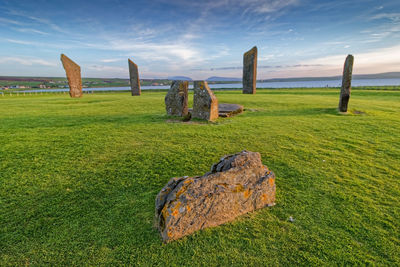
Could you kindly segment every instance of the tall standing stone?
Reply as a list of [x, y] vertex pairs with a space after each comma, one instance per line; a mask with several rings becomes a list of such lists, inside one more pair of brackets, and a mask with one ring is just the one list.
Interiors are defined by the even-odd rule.
[[243, 93], [246, 94], [255, 94], [256, 92], [256, 88], [257, 66], [257, 48], [255, 45], [254, 47], [245, 53], [243, 59], [243, 80], [242, 78], [243, 86]]
[[69, 92], [71, 97], [81, 97], [83, 93], [82, 92], [82, 88], [81, 71], [80, 66], [63, 54], [61, 54], [61, 60], [66, 73], [70, 90]]
[[129, 59], [128, 58], [129, 72], [130, 76], [130, 80], [131, 90], [132, 96], [139, 96], [141, 93], [139, 75], [138, 70], [138, 66], [133, 62]]
[[347, 112], [349, 99], [350, 98], [351, 88], [352, 73], [353, 67], [354, 59], [353, 55], [348, 55], [345, 61], [342, 80], [342, 85], [340, 94], [339, 107], [339, 111], [342, 112]]
[[206, 81], [194, 81], [194, 91], [193, 108], [193, 112], [192, 117], [206, 120], [211, 121], [215, 120], [219, 117], [218, 106], [218, 100], [210, 89]]
[[188, 114], [188, 81], [173, 81], [171, 87], [168, 92], [165, 98], [165, 100], [166, 110], [168, 115], [179, 116], [184, 116]]

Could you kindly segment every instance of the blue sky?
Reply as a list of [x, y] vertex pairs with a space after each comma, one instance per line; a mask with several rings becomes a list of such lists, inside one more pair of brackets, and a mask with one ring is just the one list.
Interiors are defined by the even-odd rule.
[[241, 77], [243, 53], [256, 44], [258, 48], [258, 79], [267, 78], [340, 75], [346, 55], [352, 53], [355, 57], [354, 73], [377, 73], [400, 70], [400, 0], [346, 0], [328, 1], [306, 0], [208, 0], [200, 1], [166, 0], [143, 1], [132, 0], [62, 1], [58, 0], [14, 1], [0, 0], [0, 76], [10, 75], [21, 76], [65, 76], [60, 60], [60, 54], [64, 53], [80, 65], [83, 77], [128, 77], [128, 57], [138, 64], [141, 78], [162, 78], [170, 76], [182, 75], [202, 80], [211, 76]]

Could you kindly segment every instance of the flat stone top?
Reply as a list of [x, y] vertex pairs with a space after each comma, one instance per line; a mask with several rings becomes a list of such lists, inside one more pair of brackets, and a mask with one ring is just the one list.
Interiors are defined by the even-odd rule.
[[[225, 103], [219, 103], [218, 106], [219, 117], [230, 117], [240, 113], [243, 112], [244, 107], [242, 105]], [[191, 108], [190, 107], [189, 112], [191, 112], [194, 110]]]
[[217, 106], [219, 107], [219, 112], [228, 113], [243, 110], [243, 106], [236, 104], [221, 103]]

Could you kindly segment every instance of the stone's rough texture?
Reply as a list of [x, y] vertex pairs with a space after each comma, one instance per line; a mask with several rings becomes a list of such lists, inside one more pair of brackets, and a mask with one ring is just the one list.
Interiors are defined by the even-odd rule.
[[232, 104], [222, 103], [218, 105], [219, 113], [219, 117], [230, 117], [243, 112], [243, 106], [236, 104]]
[[242, 78], [243, 86], [243, 93], [248, 94], [255, 94], [256, 92], [256, 88], [257, 66], [257, 48], [255, 45], [253, 48], [245, 53], [243, 59], [243, 80]]
[[131, 90], [132, 96], [139, 96], [141, 93], [140, 85], [140, 81], [139, 77], [138, 68], [136, 64], [129, 59], [128, 58], [129, 72], [130, 76], [130, 80]]
[[345, 61], [342, 80], [342, 85], [340, 94], [339, 107], [338, 107], [340, 112], [347, 112], [349, 99], [350, 98], [351, 88], [352, 72], [353, 68], [354, 58], [352, 55], [348, 55]]
[[212, 166], [211, 171], [200, 177], [188, 177], [172, 178], [157, 196], [155, 206], [155, 222], [164, 242], [168, 242], [190, 234], [198, 230], [219, 225], [233, 220], [238, 216], [254, 210], [275, 204], [275, 174], [262, 164], [260, 154], [256, 152], [243, 151], [233, 155], [226, 156]]
[[63, 54], [61, 54], [61, 60], [66, 73], [70, 90], [69, 92], [71, 97], [81, 97], [83, 93], [82, 92], [82, 88], [81, 71], [80, 66]]
[[168, 92], [165, 98], [165, 100], [166, 110], [168, 115], [179, 116], [186, 116], [188, 113], [188, 81], [173, 81], [171, 87]]
[[192, 117], [195, 118], [204, 119], [210, 121], [216, 120], [218, 117], [218, 100], [210, 89], [206, 81], [194, 81], [194, 89], [193, 108], [193, 112]]

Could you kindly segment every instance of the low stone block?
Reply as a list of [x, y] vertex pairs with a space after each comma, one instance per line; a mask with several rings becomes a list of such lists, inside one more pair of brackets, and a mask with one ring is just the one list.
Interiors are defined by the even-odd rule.
[[186, 177], [172, 178], [157, 196], [155, 206], [155, 222], [164, 242], [168, 242], [193, 233], [204, 228], [213, 227], [234, 220], [236, 217], [255, 210], [275, 204], [275, 174], [262, 164], [259, 152], [242, 151], [236, 154], [223, 157], [220, 161], [211, 167], [211, 171], [200, 177]]

